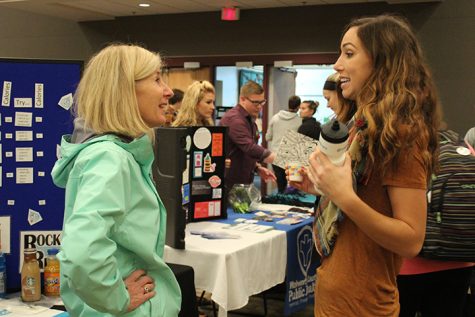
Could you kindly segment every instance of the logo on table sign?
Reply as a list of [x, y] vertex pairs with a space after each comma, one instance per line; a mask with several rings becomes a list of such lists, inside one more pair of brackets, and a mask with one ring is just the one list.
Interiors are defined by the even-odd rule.
[[297, 242], [298, 260], [301, 271], [304, 276], [307, 277], [309, 268], [311, 263], [313, 248], [312, 230], [310, 226], [307, 225], [301, 229], [297, 236]]

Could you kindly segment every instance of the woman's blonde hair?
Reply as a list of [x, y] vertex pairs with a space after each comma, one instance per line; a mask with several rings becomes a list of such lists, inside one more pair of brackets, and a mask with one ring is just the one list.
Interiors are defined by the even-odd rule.
[[401, 148], [412, 147], [416, 142], [421, 145], [422, 151], [421, 155], [430, 173], [437, 168], [437, 159], [438, 141], [437, 132], [441, 118], [441, 110], [434, 83], [419, 43], [409, 25], [403, 18], [387, 15], [363, 18], [352, 21], [345, 29], [344, 34], [351, 28], [355, 27], [358, 36], [371, 59], [373, 66], [373, 71], [356, 99], [358, 108], [356, 118], [363, 118], [367, 121], [368, 149], [371, 160], [374, 162], [376, 156], [381, 158], [383, 170], [396, 162]]
[[213, 86], [210, 82], [206, 81], [195, 81], [185, 91], [181, 106], [176, 119], [171, 125], [175, 127], [184, 126], [210, 126], [214, 125], [213, 119], [202, 118], [199, 114], [197, 110], [197, 106], [201, 101], [207, 93], [215, 94], [215, 90]]
[[85, 126], [98, 134], [115, 133], [135, 138], [145, 133], [153, 139], [153, 129], [148, 126], [141, 117], [136, 96], [135, 83], [139, 80], [146, 78], [160, 70], [162, 63], [159, 54], [147, 50], [139, 46], [123, 44], [112, 44], [103, 49], [91, 58], [86, 67], [75, 94], [75, 106], [73, 110], [77, 116], [83, 119]]

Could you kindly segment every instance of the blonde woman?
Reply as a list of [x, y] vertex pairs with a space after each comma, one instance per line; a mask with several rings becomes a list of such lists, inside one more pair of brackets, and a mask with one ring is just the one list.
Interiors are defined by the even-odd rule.
[[56, 163], [52, 172], [53, 180], [56, 185], [66, 189], [63, 234], [59, 259], [61, 263], [61, 297], [70, 316], [96, 317], [103, 316], [177, 316], [180, 309], [181, 297], [179, 286], [174, 275], [163, 259], [166, 224], [166, 211], [150, 177], [153, 159], [153, 128], [165, 123], [165, 110], [172, 93], [161, 77], [161, 59], [159, 55], [136, 45], [109, 45], [94, 56], [87, 65], [75, 95], [75, 129], [73, 135], [64, 135], [61, 142], [61, 157]]
[[213, 117], [215, 106], [215, 90], [212, 84], [207, 81], [195, 81], [186, 89], [182, 102], [181, 107], [176, 119], [171, 125], [175, 127], [186, 126], [210, 126], [214, 125]]

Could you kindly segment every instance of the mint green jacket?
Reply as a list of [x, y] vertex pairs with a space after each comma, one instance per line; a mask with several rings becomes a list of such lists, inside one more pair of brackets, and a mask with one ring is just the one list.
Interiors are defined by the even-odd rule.
[[[61, 157], [56, 163], [52, 172], [53, 180], [56, 185], [66, 189], [65, 208], [61, 251], [58, 255], [61, 266], [61, 296], [68, 311], [72, 317], [109, 316], [173, 317], [178, 316], [181, 303], [180, 289], [174, 275], [163, 259], [166, 224], [166, 211], [156, 191], [151, 175], [151, 166], [154, 158], [152, 146], [147, 135], [127, 143], [113, 135], [104, 135], [79, 144], [70, 143], [71, 136], [67, 135], [62, 137], [61, 148]], [[156, 295], [132, 312], [126, 313], [130, 299], [123, 280], [136, 269], [143, 269], [154, 279]]]

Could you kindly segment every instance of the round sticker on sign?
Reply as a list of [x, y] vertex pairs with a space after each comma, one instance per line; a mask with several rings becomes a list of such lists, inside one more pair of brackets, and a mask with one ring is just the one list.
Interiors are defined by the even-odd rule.
[[195, 145], [198, 149], [204, 149], [208, 147], [211, 143], [211, 132], [206, 128], [203, 127], [196, 130], [193, 136], [193, 141]]
[[216, 188], [217, 187], [221, 184], [221, 179], [216, 175], [214, 175], [210, 177], [208, 181], [212, 188]]

